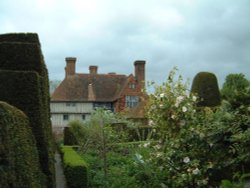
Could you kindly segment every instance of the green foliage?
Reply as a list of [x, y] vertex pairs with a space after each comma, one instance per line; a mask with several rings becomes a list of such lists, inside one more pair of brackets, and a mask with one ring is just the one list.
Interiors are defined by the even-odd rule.
[[64, 145], [76, 145], [78, 144], [76, 138], [70, 128], [71, 127], [65, 127], [64, 130]]
[[105, 152], [107, 150], [108, 144], [113, 143], [119, 142], [125, 138], [122, 132], [115, 132], [113, 124], [119, 122], [123, 122], [123, 121], [118, 115], [113, 113], [109, 111], [105, 111], [104, 109], [97, 109], [93, 115], [92, 115], [90, 120], [83, 123], [82, 123], [78, 121], [73, 121], [69, 123], [70, 130], [72, 131], [77, 140], [77, 141], [81, 148], [82, 152], [86, 152], [89, 148], [93, 148], [97, 149], [101, 153]]
[[0, 161], [0, 177], [1, 187], [5, 188], [10, 187], [16, 188], [33, 187], [46, 187], [45, 182], [45, 177], [42, 173], [40, 169], [40, 165], [38, 156], [38, 152], [36, 146], [34, 137], [31, 130], [27, 116], [21, 111], [3, 102], [0, 102]]
[[200, 99], [198, 103], [198, 106], [203, 106], [212, 107], [220, 105], [221, 100], [220, 98], [220, 94], [217, 80], [216, 76], [212, 73], [206, 72], [200, 72], [194, 77], [191, 89], [191, 92], [198, 95]]
[[[155, 178], [162, 181], [159, 185], [170, 187], [214, 187], [218, 186], [221, 180], [226, 178], [230, 179], [234, 172], [240, 172], [249, 171], [250, 148], [249, 143], [250, 139], [249, 130], [249, 125], [250, 117], [236, 112], [228, 111], [227, 104], [223, 103], [220, 107], [213, 109], [206, 107], [197, 109], [196, 104], [197, 97], [187, 92], [187, 85], [182, 83], [182, 78], [174, 79], [175, 71], [171, 71], [168, 81], [161, 86], [155, 86], [155, 93], [149, 97], [148, 117], [152, 123], [159, 131], [160, 140], [152, 146], [154, 150], [148, 157], [141, 154], [143, 161], [149, 161], [146, 163], [147, 168], [157, 172], [157, 166], [161, 165], [160, 173]], [[163, 178], [160, 174], [164, 174]]]
[[[41, 50], [39, 40], [37, 34], [4, 34], [6, 35], [0, 35], [0, 76], [1, 87], [0, 100], [6, 101], [12, 105], [17, 107], [26, 113], [30, 120], [31, 127], [36, 140], [39, 151], [39, 157], [42, 169], [47, 176], [48, 187], [55, 187], [54, 177], [53, 144], [52, 141], [52, 130], [50, 121], [49, 100], [49, 93], [48, 74]], [[17, 77], [20, 76], [20, 79]]]
[[232, 182], [228, 180], [222, 180], [221, 186], [219, 187], [224, 188], [244, 188], [248, 186], [250, 185], [247, 185], [246, 186], [247, 182], [245, 182], [245, 180], [250, 178], [250, 174], [244, 174], [240, 176], [237, 173], [235, 177], [234, 175], [234, 180]]
[[225, 82], [221, 91], [222, 97], [226, 100], [231, 104], [233, 109], [235, 109], [241, 107], [242, 105], [246, 105], [246, 106], [250, 104], [250, 81], [246, 79], [244, 75], [242, 74], [229, 74], [226, 78]]
[[79, 122], [72, 122], [69, 124], [71, 129], [75, 136], [80, 146], [80, 149], [84, 154], [90, 147], [96, 149], [99, 153], [101, 160], [103, 160], [103, 171], [104, 177], [107, 177], [108, 170], [107, 163], [107, 155], [109, 148], [109, 143], [113, 143], [117, 141], [121, 138], [112, 128], [110, 124], [115, 123], [118, 121], [116, 115], [109, 111], [105, 111], [104, 109], [97, 109], [95, 113], [91, 116], [91, 119], [83, 124]]
[[66, 177], [67, 184], [69, 188], [84, 188], [88, 187], [88, 179], [87, 170], [88, 168], [86, 163], [73, 148], [68, 146], [65, 146], [61, 148], [63, 155], [64, 172]]
[[123, 131], [127, 131], [128, 133], [128, 140], [131, 141], [144, 141], [154, 139], [156, 139], [157, 135], [156, 134], [156, 129], [147, 125], [148, 126], [143, 126], [139, 124], [135, 124], [132, 126], [128, 127]]
[[[87, 153], [83, 154], [83, 158], [86, 160], [89, 165], [89, 186], [94, 188], [97, 187], [110, 188], [110, 187], [114, 188], [119, 187], [128, 187], [137, 188], [141, 187], [140, 184], [137, 179], [133, 176], [134, 174], [133, 163], [134, 161], [132, 155], [134, 154], [124, 153], [120, 153], [112, 151], [111, 150], [108, 154], [107, 161], [109, 170], [108, 171], [107, 177], [105, 177], [102, 171], [102, 167], [103, 165], [101, 160], [99, 159], [98, 154], [99, 153], [94, 150], [89, 150]], [[122, 148], [126, 150], [126, 147]]]

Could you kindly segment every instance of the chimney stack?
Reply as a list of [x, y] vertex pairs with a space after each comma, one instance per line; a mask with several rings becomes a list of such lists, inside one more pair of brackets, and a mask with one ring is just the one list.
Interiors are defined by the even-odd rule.
[[93, 86], [94, 85], [90, 84], [88, 86], [88, 101], [95, 101], [96, 97], [95, 99], [94, 89], [93, 91]]
[[143, 90], [145, 86], [145, 63], [147, 63], [143, 60], [138, 60], [134, 62], [135, 70], [135, 77], [137, 81]]
[[92, 74], [97, 74], [98, 68], [98, 66], [89, 66], [89, 73]]
[[65, 60], [66, 60], [66, 64], [65, 71], [66, 77], [69, 76], [75, 75], [75, 68], [76, 58], [74, 57], [66, 57]]

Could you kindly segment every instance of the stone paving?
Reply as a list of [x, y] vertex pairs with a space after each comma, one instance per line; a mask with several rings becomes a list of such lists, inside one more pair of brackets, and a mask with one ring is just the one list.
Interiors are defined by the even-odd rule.
[[56, 188], [67, 188], [64, 174], [63, 168], [62, 166], [60, 154], [56, 151], [55, 155], [55, 159], [56, 163], [55, 162], [56, 178]]

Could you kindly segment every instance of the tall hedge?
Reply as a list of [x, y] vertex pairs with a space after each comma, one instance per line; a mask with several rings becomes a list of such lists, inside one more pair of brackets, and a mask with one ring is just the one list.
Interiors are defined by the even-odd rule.
[[213, 107], [220, 105], [221, 101], [219, 89], [217, 80], [216, 76], [212, 73], [208, 72], [200, 72], [194, 77], [191, 89], [191, 92], [196, 94], [200, 97], [199, 98], [198, 106], [202, 106]]
[[15, 188], [19, 188], [34, 187], [39, 188], [46, 187], [44, 174], [41, 172], [38, 154], [35, 142], [35, 140], [30, 127], [28, 118], [23, 112], [12, 106], [4, 102], [0, 102], [0, 166], [0, 184], [2, 188], [6, 188], [10, 187]]
[[[36, 118], [30, 118], [31, 122], [32, 129], [36, 139], [38, 147], [43, 146], [42, 148], [38, 148], [40, 152], [39, 153], [41, 166], [43, 171], [47, 176], [48, 187], [54, 187], [55, 183], [54, 164], [52, 141], [52, 131], [50, 119], [49, 100], [49, 91], [48, 72], [45, 64], [40, 45], [38, 35], [29, 33], [29, 34], [22, 33], [20, 34], [10, 34], [0, 35], [0, 70], [17, 71], [22, 74], [27, 71], [35, 72], [37, 74], [37, 78], [34, 80], [27, 80], [23, 77], [24, 82], [24, 86], [21, 81], [17, 83], [21, 85], [19, 86], [14, 82], [13, 89], [19, 87], [21, 94], [26, 89], [31, 93], [35, 92], [39, 95], [32, 95], [32, 97], [37, 99], [36, 105], [39, 100], [39, 112], [37, 113], [37, 119], [38, 117], [41, 124], [37, 124], [31, 121]], [[21, 96], [24, 98], [17, 97], [9, 91], [9, 96], [5, 96], [5, 101], [11, 101], [12, 105], [17, 106], [27, 114], [28, 116], [33, 116], [32, 109], [33, 104], [24, 104], [20, 105], [23, 99], [28, 101], [31, 96], [27, 95]], [[6, 78], [7, 75], [5, 74], [3, 80], [0, 80], [0, 82], [5, 82], [5, 80], [11, 81], [12, 77]], [[36, 84], [31, 87], [26, 83], [35, 81], [33, 82]], [[0, 96], [0, 101], [4, 95], [1, 91]], [[1, 89], [5, 89], [8, 85], [4, 84], [6, 86]], [[7, 90], [11, 90], [8, 87]], [[14, 93], [18, 91], [13, 91]], [[31, 90], [35, 89], [36, 91]], [[32, 127], [35, 126], [36, 128]]]

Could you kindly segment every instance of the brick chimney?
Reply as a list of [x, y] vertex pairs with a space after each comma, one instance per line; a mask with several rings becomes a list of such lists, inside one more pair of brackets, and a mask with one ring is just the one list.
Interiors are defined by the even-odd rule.
[[96, 97], [95, 99], [94, 89], [93, 91], [93, 86], [94, 85], [90, 84], [88, 86], [88, 101], [95, 101]]
[[94, 65], [90, 66], [89, 67], [89, 73], [92, 74], [97, 74], [98, 72], [97, 73], [98, 69], [98, 66], [92, 66]]
[[67, 57], [65, 58], [66, 62], [65, 73], [66, 77], [69, 76], [75, 75], [75, 68], [76, 58], [74, 57]]
[[135, 77], [137, 81], [141, 87], [142, 88], [146, 87], [145, 86], [145, 63], [147, 63], [143, 60], [138, 60], [134, 62], [135, 70]]

